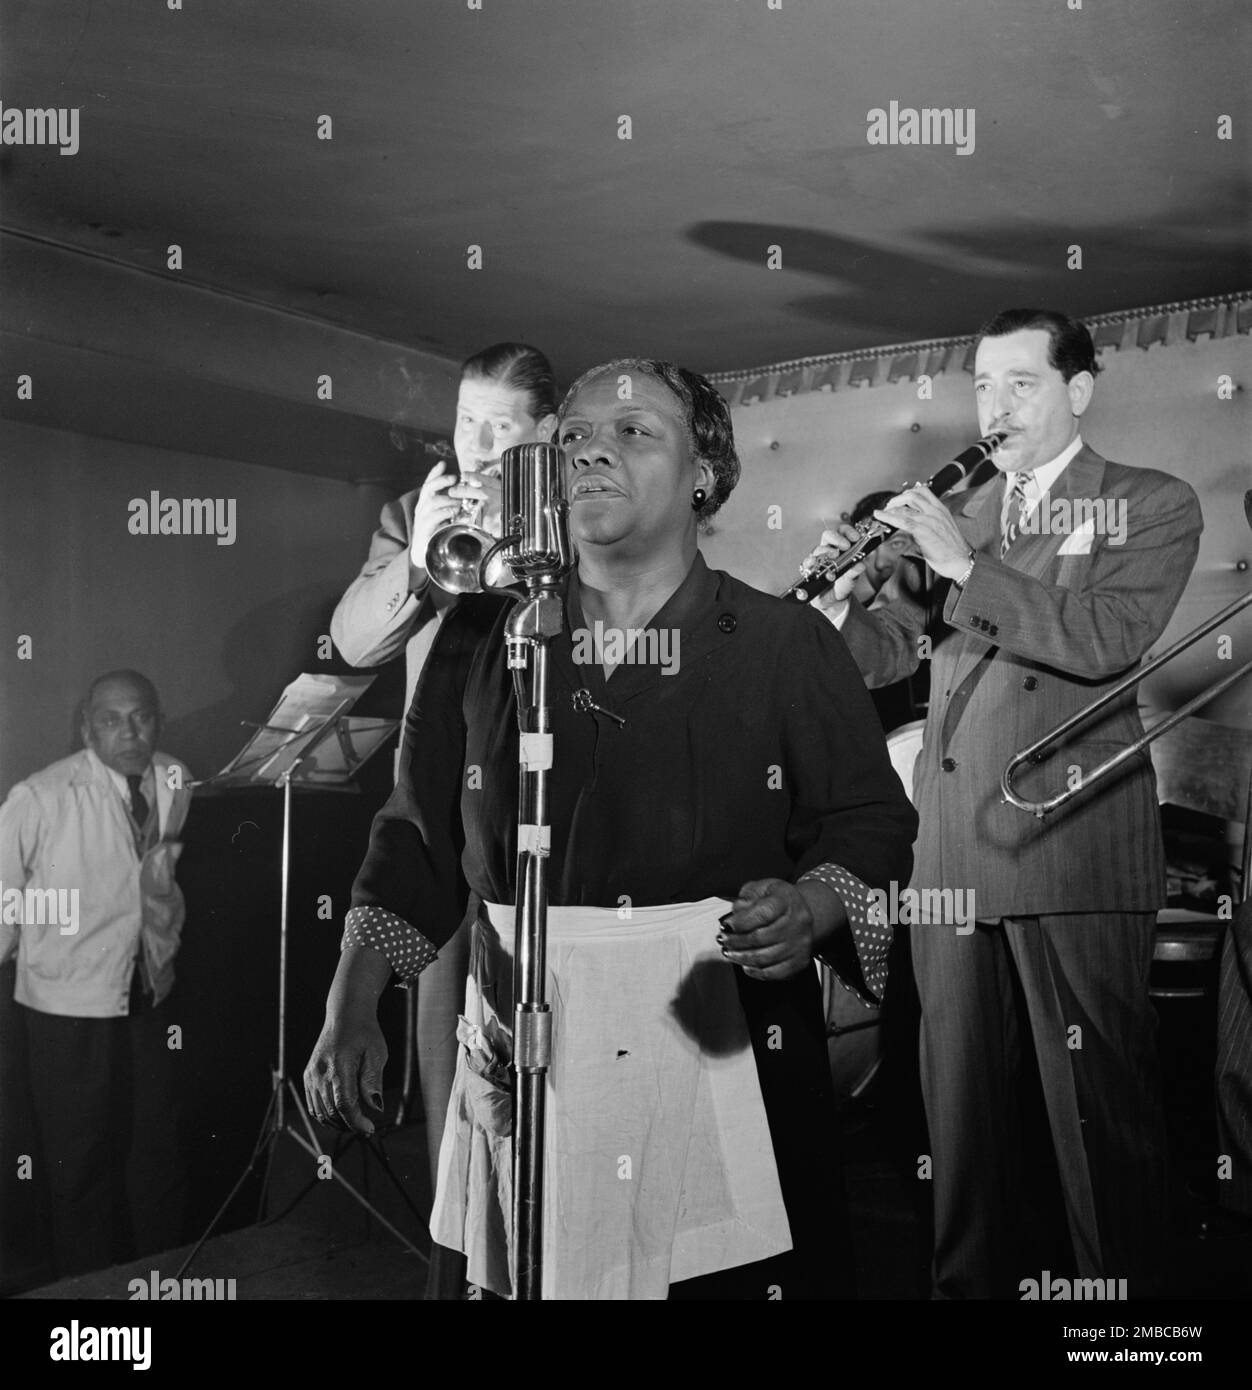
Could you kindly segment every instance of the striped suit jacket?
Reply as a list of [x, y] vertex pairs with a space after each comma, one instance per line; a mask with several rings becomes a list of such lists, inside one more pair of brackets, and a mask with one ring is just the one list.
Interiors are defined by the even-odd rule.
[[[931, 650], [931, 701], [914, 777], [914, 799], [921, 819], [912, 887], [973, 890], [978, 919], [1094, 911], [1152, 911], [1165, 904], [1164, 860], [1154, 774], [1146, 751], [1106, 781], [1041, 820], [1001, 801], [1000, 775], [1013, 754], [1086, 705], [1138, 664], [1167, 625], [1194, 565], [1203, 523], [1197, 498], [1191, 486], [1167, 473], [1108, 462], [1085, 445], [1067, 466], [1035, 515], [1057, 520], [1057, 530], [1021, 534], [1002, 561], [998, 555], [1005, 475], [948, 500], [949, 509], [978, 558], [963, 591], [950, 586], [944, 607], [945, 624]], [[900, 679], [917, 667], [924, 611], [907, 593], [889, 591], [871, 611], [851, 602], [841, 633], [871, 687]], [[1143, 731], [1133, 690], [1059, 748], [1042, 767], [1028, 769], [1014, 781], [1021, 795], [1037, 801], [1060, 790], [1076, 768], [1084, 775]], [[1124, 538], [1105, 527], [1072, 533], [1064, 519], [1090, 515], [1095, 499], [1103, 499], [1103, 518], [1124, 517]]]

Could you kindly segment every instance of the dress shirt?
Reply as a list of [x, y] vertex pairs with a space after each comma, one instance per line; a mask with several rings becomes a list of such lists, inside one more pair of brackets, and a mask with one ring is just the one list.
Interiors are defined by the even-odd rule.
[[1022, 521], [1037, 509], [1044, 495], [1049, 492], [1070, 462], [1083, 447], [1081, 435], [1077, 435], [1064, 450], [1051, 461], [1023, 474], [1006, 473], [1005, 495], [1001, 507], [1001, 535], [1007, 526], [1011, 486], [1010, 479], [1014, 476], [1022, 477], [1026, 502], [1022, 517]]

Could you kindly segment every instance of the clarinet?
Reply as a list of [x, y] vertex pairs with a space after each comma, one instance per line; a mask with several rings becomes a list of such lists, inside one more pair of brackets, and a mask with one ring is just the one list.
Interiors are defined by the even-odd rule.
[[[829, 589], [841, 576], [875, 550], [898, 528], [871, 517], [857, 525], [859, 539], [847, 549], [810, 574], [804, 575], [780, 596], [785, 600], [802, 604], [811, 602]], [[968, 477], [976, 469], [991, 458], [1007, 437], [1007, 431], [992, 431], [964, 450], [923, 484], [937, 496], [942, 496]]]

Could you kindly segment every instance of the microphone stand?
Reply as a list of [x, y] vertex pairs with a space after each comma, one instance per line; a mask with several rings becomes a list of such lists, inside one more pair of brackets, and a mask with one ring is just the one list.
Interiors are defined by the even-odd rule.
[[531, 697], [528, 707], [519, 706], [519, 808], [514, 973], [514, 1057], [515, 1083], [514, 1195], [515, 1299], [540, 1300], [542, 1279], [543, 1166], [546, 1084], [551, 1058], [551, 1011], [546, 999], [547, 868], [550, 845], [547, 783], [553, 755], [549, 700], [549, 643], [564, 627], [563, 600], [555, 590], [556, 576], [545, 576], [528, 582], [529, 596], [518, 603], [506, 626], [508, 661], [520, 689], [528, 656], [531, 664]]
[[[549, 698], [549, 644], [565, 626], [561, 581], [572, 565], [564, 487], [564, 458], [559, 447], [548, 444], [527, 444], [506, 449], [503, 458], [505, 539], [482, 559], [481, 577], [497, 549], [527, 588], [506, 622], [507, 661], [517, 693], [519, 733], [519, 807], [517, 844], [514, 973], [514, 1130], [513, 1293], [517, 1301], [538, 1301], [542, 1296], [543, 1167], [546, 1087], [551, 1060], [552, 1015], [546, 997], [547, 865], [550, 849], [548, 775], [554, 761]], [[527, 700], [525, 673], [529, 664], [531, 681]]]

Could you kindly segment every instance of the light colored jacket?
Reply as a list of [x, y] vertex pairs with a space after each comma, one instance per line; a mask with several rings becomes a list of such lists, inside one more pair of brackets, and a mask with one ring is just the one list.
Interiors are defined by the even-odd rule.
[[367, 558], [359, 574], [340, 599], [331, 620], [330, 635], [346, 661], [354, 667], [377, 667], [404, 653], [406, 661], [404, 712], [409, 708], [420, 675], [445, 614], [456, 598], [441, 591], [411, 566], [412, 520], [419, 492], [415, 489], [383, 507]]
[[[174, 876], [182, 845], [177, 840], [190, 804], [189, 773], [184, 765], [158, 751], [153, 760], [159, 829], [158, 843], [139, 859], [126, 811], [106, 768], [93, 751], [85, 749], [41, 770], [13, 788], [0, 810], [0, 877], [6, 909], [0, 916], [0, 963], [17, 953], [16, 1001], [40, 1012], [73, 1017], [127, 1016], [134, 961], [140, 949], [158, 1003], [170, 993], [185, 914], [184, 898]], [[66, 931], [61, 924], [14, 921], [15, 889], [57, 891], [62, 902], [75, 901], [76, 931]]]

